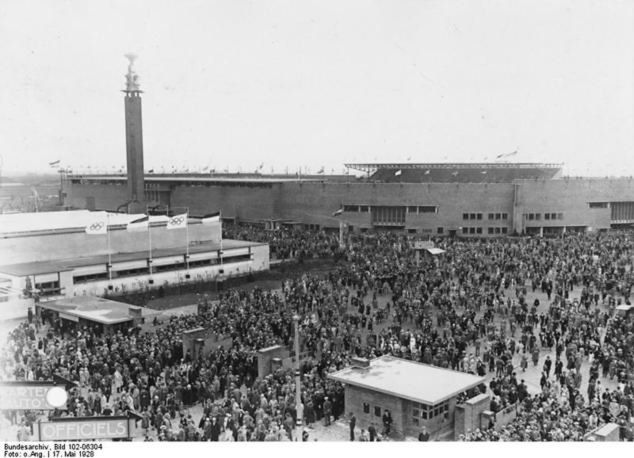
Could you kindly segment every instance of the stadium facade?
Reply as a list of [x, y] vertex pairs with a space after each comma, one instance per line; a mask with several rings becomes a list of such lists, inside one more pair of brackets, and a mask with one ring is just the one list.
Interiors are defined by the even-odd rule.
[[[560, 164], [489, 164], [346, 164], [367, 173], [362, 179], [351, 176], [313, 176], [309, 177], [199, 174], [179, 175], [145, 174], [145, 198], [149, 205], [168, 207], [188, 207], [193, 215], [221, 211], [225, 220], [249, 223], [272, 224], [299, 224], [312, 227], [335, 228], [343, 221], [352, 231], [381, 230], [398, 230], [427, 235], [478, 237], [491, 237], [515, 234], [555, 234], [571, 231], [603, 230], [634, 224], [634, 180], [630, 178], [562, 178]], [[63, 197], [66, 207], [96, 210], [115, 210], [125, 203], [128, 195], [126, 177], [122, 175], [68, 175], [64, 181]]]

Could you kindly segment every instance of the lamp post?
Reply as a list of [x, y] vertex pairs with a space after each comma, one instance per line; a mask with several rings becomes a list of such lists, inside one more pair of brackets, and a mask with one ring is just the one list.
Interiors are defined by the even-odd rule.
[[299, 315], [295, 314], [293, 317], [294, 325], [294, 336], [295, 358], [295, 374], [296, 396], [296, 433], [295, 437], [297, 441], [301, 440], [302, 435], [301, 430], [303, 422], [303, 408], [301, 398], [300, 360], [299, 353], [300, 348], [299, 341]]

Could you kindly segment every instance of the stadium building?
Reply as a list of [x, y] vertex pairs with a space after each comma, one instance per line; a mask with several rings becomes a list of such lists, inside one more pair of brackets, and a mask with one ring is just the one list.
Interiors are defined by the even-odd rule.
[[144, 171], [141, 108], [141, 92], [136, 74], [132, 68], [133, 55], [130, 62], [124, 99], [126, 124], [127, 174], [110, 175], [62, 174], [62, 199], [66, 208], [96, 210], [138, 212], [148, 206], [164, 208], [187, 207], [193, 216], [220, 211], [224, 220], [260, 224], [273, 228], [283, 224], [304, 225], [308, 227], [335, 228], [343, 224], [352, 231], [395, 230], [428, 235], [478, 237], [493, 237], [514, 234], [559, 234], [569, 231], [605, 230], [634, 223], [634, 183], [631, 178], [611, 179], [585, 179], [562, 178], [561, 164], [521, 163], [493, 163], [345, 164], [348, 168], [364, 173], [362, 179], [349, 175], [332, 176], [320, 175], [304, 176], [245, 174], [155, 174]]
[[[634, 224], [634, 182], [631, 178], [562, 178], [560, 164], [488, 163], [484, 164], [347, 164], [351, 168], [366, 172], [366, 177], [340, 176], [313, 176], [307, 177], [199, 174], [181, 175], [145, 174], [145, 198], [149, 204], [169, 207], [188, 206], [195, 215], [220, 210], [224, 220], [248, 223], [270, 224], [275, 222], [301, 224], [310, 227], [337, 228], [342, 221], [352, 231], [383, 230], [396, 230], [428, 235], [476, 237], [493, 237], [514, 234], [560, 234], [567, 231], [605, 230]], [[95, 210], [114, 210], [126, 202], [126, 177], [109, 175], [68, 175], [64, 181], [64, 202], [67, 207]]]

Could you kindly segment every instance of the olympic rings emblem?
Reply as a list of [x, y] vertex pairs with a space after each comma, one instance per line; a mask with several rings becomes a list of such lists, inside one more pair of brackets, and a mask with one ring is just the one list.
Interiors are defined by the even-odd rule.
[[172, 225], [180, 225], [184, 222], [185, 218], [182, 216], [177, 216], [179, 217], [174, 217], [169, 220], [169, 224]]
[[89, 227], [90, 231], [99, 231], [104, 228], [104, 222], [98, 222], [91, 224]]

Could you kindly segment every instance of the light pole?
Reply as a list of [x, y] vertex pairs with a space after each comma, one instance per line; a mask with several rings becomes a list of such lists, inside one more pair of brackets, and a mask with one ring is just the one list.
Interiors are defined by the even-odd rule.
[[299, 352], [300, 348], [299, 341], [299, 315], [295, 314], [293, 317], [294, 325], [294, 336], [295, 358], [295, 374], [296, 396], [296, 433], [295, 437], [297, 441], [301, 440], [302, 435], [301, 430], [303, 422], [303, 408], [301, 398], [301, 387], [300, 364], [300, 357]]

